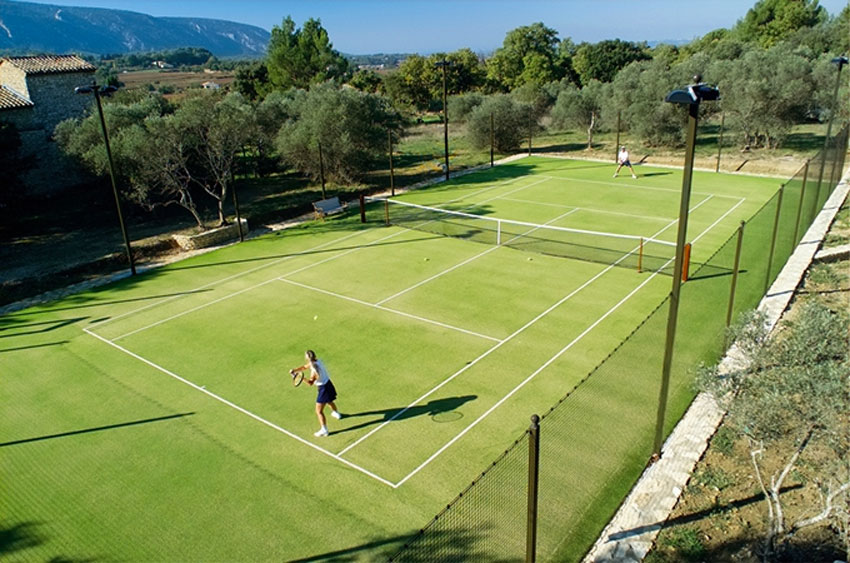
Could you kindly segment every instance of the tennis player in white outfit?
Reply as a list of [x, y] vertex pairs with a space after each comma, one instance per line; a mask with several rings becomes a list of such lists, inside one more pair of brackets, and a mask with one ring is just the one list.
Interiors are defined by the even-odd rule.
[[630, 160], [630, 156], [626, 146], [622, 146], [618, 154], [618, 166], [613, 176], [615, 179], [623, 166], [627, 166], [631, 170], [632, 178], [637, 178], [631, 163]]
[[336, 390], [323, 363], [317, 358], [315, 352], [311, 350], [306, 350], [305, 355], [307, 363], [301, 366], [292, 369], [289, 373], [295, 373], [309, 370], [310, 374], [304, 381], [309, 385], [315, 385], [318, 390], [316, 402], [316, 412], [318, 420], [320, 424], [320, 429], [313, 434], [317, 437], [323, 437], [329, 434], [324, 413], [325, 404], [331, 406], [331, 416], [337, 419], [341, 419], [342, 415], [337, 409], [334, 401], [337, 397]]

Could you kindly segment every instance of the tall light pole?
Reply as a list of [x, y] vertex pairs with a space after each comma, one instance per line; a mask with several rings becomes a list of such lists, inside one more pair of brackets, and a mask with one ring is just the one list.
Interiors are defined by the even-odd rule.
[[653, 457], [659, 456], [661, 451], [674, 343], [675, 339], [686, 237], [696, 135], [700, 101], [716, 101], [719, 97], [719, 90], [701, 82], [701, 75], [695, 75], [693, 84], [682, 90], [675, 90], [666, 95], [665, 102], [686, 105], [688, 109], [687, 145], [684, 165], [676, 250], [666, 336], [665, 353], [662, 368], [662, 378], [657, 415], [656, 432]]
[[98, 86], [94, 80], [90, 86], [83, 86], [75, 88], [75, 93], [80, 94], [94, 94], [98, 111], [103, 136], [108, 160], [110, 177], [118, 215], [120, 226], [126, 249], [127, 256], [130, 267], [131, 274], [135, 275], [136, 271], [129, 239], [123, 215], [116, 183], [114, 164], [111, 152], [101, 101], [101, 95], [109, 95], [118, 89], [114, 86]]
[[822, 153], [821, 163], [818, 180], [817, 194], [816, 198], [819, 198], [821, 185], [823, 177], [829, 141], [834, 120], [834, 117], [838, 110], [838, 95], [840, 84], [840, 76], [843, 65], [848, 64], [848, 58], [844, 56], [833, 58], [831, 62], [838, 65], [838, 69], [834, 91], [832, 109], [829, 120]]
[[452, 64], [444, 58], [440, 61], [436, 62], [436, 66], [442, 68], [442, 94], [443, 112], [444, 134], [445, 175], [446, 180], [449, 180], [450, 175], [449, 170], [448, 136], [447, 94], [446, 67]]

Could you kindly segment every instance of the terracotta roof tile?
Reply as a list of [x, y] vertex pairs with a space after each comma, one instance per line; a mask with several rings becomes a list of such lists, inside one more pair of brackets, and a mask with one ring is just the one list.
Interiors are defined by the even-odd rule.
[[31, 107], [34, 105], [31, 101], [19, 95], [7, 87], [0, 85], [0, 110], [5, 109], [13, 109]]
[[42, 56], [8, 57], [0, 60], [0, 62], [7, 62], [22, 70], [29, 75], [80, 72], [87, 72], [96, 71], [95, 67], [81, 58], [75, 55], [40, 55]]

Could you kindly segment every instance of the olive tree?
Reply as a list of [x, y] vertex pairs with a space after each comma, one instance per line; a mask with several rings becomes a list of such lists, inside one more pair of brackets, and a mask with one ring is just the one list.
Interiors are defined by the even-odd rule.
[[493, 117], [493, 139], [495, 149], [500, 152], [506, 152], [519, 148], [523, 140], [527, 138], [530, 132], [539, 127], [531, 105], [518, 102], [509, 95], [497, 94], [489, 97], [472, 111], [468, 120], [468, 135], [473, 146], [478, 149], [484, 148], [490, 145], [491, 134], [490, 130], [491, 122], [491, 114]]
[[388, 129], [397, 130], [400, 125], [400, 117], [385, 98], [348, 88], [339, 88], [330, 82], [312, 87], [309, 91], [297, 91], [290, 102], [290, 114], [278, 133], [276, 141], [278, 150], [283, 160], [298, 170], [317, 180], [320, 176], [319, 144], [322, 151], [322, 166], [327, 177], [338, 182], [350, 182], [359, 179], [377, 159], [385, 155]]
[[599, 128], [602, 121], [601, 116], [603, 101], [608, 95], [606, 85], [596, 80], [591, 80], [583, 88], [569, 87], [560, 92], [551, 113], [552, 126], [556, 128], [565, 128], [573, 126], [585, 129], [587, 133], [587, 149], [592, 148], [594, 132]]
[[[847, 347], [848, 317], [846, 310], [834, 311], [816, 301], [803, 304], [793, 320], [786, 321], [777, 335], [771, 339], [762, 314], [750, 314], [733, 332], [743, 363], [741, 368], [722, 374], [715, 368], [705, 370], [700, 377], [700, 387], [713, 395], [727, 412], [726, 425], [747, 442], [755, 479], [764, 494], [768, 525], [765, 540], [765, 560], [769, 560], [786, 539], [800, 529], [833, 518], [841, 528], [841, 508], [850, 498], [850, 421], [847, 415], [847, 406], [850, 402], [850, 382], [847, 377], [850, 354]], [[789, 477], [795, 474], [804, 487], [815, 489], [821, 500], [820, 506], [812, 506], [808, 514], [792, 523], [786, 521], [781, 492]], [[767, 467], [777, 467], [771, 473]]]

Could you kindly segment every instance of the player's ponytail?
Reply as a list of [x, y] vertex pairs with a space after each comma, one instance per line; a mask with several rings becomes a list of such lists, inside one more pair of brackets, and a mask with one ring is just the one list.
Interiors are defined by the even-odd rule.
[[316, 356], [315, 352], [312, 350], [307, 350], [306, 353], [305, 353], [308, 359], [311, 363], [315, 363], [317, 359]]

